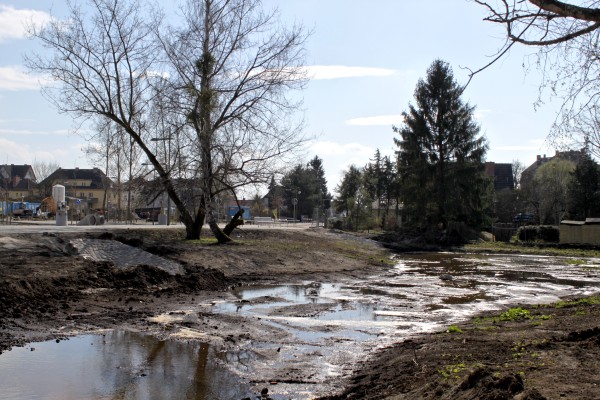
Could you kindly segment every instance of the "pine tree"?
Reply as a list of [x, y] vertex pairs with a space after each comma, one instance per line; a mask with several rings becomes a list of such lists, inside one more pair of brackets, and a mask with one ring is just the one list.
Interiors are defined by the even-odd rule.
[[480, 134], [480, 129], [473, 116], [474, 108], [461, 100], [462, 88], [454, 79], [450, 66], [445, 61], [435, 60], [428, 70], [426, 78], [418, 81], [414, 96], [416, 104], [409, 106], [409, 111], [403, 113], [405, 123], [399, 128], [393, 128], [402, 137], [393, 139], [398, 147], [398, 171], [402, 185], [404, 213], [413, 224], [421, 226], [442, 224], [445, 228], [449, 221], [465, 222], [470, 225], [479, 225], [484, 221], [487, 189], [489, 181], [484, 174], [484, 158], [487, 148], [486, 141]]
[[353, 165], [351, 165], [344, 175], [341, 181], [336, 188], [338, 195], [335, 202], [335, 207], [337, 212], [345, 212], [349, 214], [353, 211], [354, 200], [357, 196], [362, 184], [362, 171]]
[[289, 212], [294, 198], [297, 198], [298, 215], [313, 215], [313, 211], [317, 208], [321, 211], [330, 207], [331, 195], [328, 191], [322, 159], [316, 156], [305, 165], [298, 164], [283, 177], [281, 181], [282, 191]]
[[587, 218], [600, 216], [600, 169], [597, 163], [585, 152], [575, 169], [571, 174], [572, 178], [568, 188], [568, 207], [571, 218], [582, 220]]

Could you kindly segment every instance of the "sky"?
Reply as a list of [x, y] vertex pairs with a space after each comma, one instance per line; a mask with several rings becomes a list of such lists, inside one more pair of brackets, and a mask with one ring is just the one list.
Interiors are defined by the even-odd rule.
[[[459, 85], [467, 82], [468, 68], [475, 70], [488, 63], [503, 42], [503, 28], [484, 21], [485, 9], [470, 0], [263, 0], [264, 8], [271, 9], [277, 6], [283, 24], [301, 23], [313, 33], [306, 43], [307, 55], [306, 65], [310, 67], [311, 79], [302, 93], [306, 123], [305, 134], [315, 138], [306, 144], [306, 161], [317, 155], [322, 159], [330, 191], [334, 192], [344, 172], [352, 164], [361, 167], [368, 163], [378, 148], [383, 155], [393, 156], [395, 151], [393, 125], [400, 125], [400, 114], [412, 103], [415, 86], [436, 58], [449, 62]], [[33, 164], [37, 161], [55, 162], [64, 168], [89, 168], [93, 166], [82, 150], [87, 145], [86, 134], [88, 128], [82, 127], [68, 115], [58, 113], [40, 92], [40, 79], [27, 73], [23, 66], [23, 54], [41, 50], [39, 43], [26, 38], [24, 24], [33, 21], [44, 22], [50, 15], [65, 16], [65, 0], [0, 0], [0, 164]], [[560, 103], [544, 96], [544, 104], [536, 109], [534, 103], [538, 97], [540, 76], [535, 69], [526, 70], [536, 49], [514, 46], [509, 55], [474, 77], [462, 97], [476, 108], [475, 115], [489, 144], [486, 160], [504, 164], [517, 160], [529, 166], [538, 155], [555, 153], [546, 140]], [[163, 0], [163, 6], [174, 7], [175, 2]]]

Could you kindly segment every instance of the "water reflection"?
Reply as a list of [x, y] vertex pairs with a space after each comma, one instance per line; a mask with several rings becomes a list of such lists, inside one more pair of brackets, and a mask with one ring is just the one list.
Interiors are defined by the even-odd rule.
[[[197, 342], [162, 341], [146, 335], [122, 331], [113, 331], [102, 335], [84, 335], [60, 343], [48, 342], [31, 344], [31, 348], [16, 348], [0, 355], [0, 399], [37, 399], [44, 400], [67, 399], [131, 400], [144, 399], [238, 399], [251, 395], [250, 387], [236, 381], [236, 377], [221, 365], [222, 360], [236, 356], [219, 353], [209, 345]], [[249, 353], [237, 356], [239, 360], [251, 358]]]
[[[375, 349], [418, 333], [444, 328], [484, 310], [497, 310], [511, 304], [552, 302], [565, 295], [582, 295], [598, 291], [600, 270], [570, 265], [559, 258], [528, 257], [508, 255], [445, 254], [402, 255], [394, 267], [381, 270], [377, 275], [366, 279], [348, 279], [335, 283], [310, 282], [277, 286], [241, 287], [230, 293], [230, 298], [214, 305], [211, 310], [216, 313], [229, 313], [236, 324], [246, 322], [274, 335], [254, 333], [250, 340], [236, 343], [235, 351], [226, 351], [197, 342], [160, 341], [147, 336], [125, 332], [111, 332], [103, 336], [84, 336], [57, 344], [53, 342], [32, 345], [37, 350], [15, 349], [0, 355], [0, 399], [229, 399], [256, 398], [256, 382], [279, 382], [269, 388], [271, 397], [277, 399], [307, 399], [332, 385], [331, 377], [345, 374], [349, 366], [373, 353]], [[185, 305], [186, 310], [191, 309], [181, 320], [181, 325], [194, 315], [194, 305]], [[198, 305], [204, 313], [206, 305]]]

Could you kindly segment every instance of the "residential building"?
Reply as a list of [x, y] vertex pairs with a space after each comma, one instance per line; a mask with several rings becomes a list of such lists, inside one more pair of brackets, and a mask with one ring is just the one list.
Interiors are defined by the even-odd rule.
[[0, 186], [3, 200], [16, 201], [30, 201], [34, 200], [37, 184], [37, 180], [35, 174], [31, 165], [22, 165], [7, 164], [3, 165], [0, 165]]
[[113, 182], [99, 168], [85, 169], [76, 168], [72, 169], [67, 169], [59, 168], [39, 184], [47, 187], [51, 187], [58, 184], [65, 186], [66, 195], [69, 201], [67, 202], [75, 202], [79, 205], [92, 209], [105, 209], [111, 201], [116, 201], [117, 193], [111, 193]]
[[556, 151], [554, 157], [547, 157], [545, 153], [543, 156], [537, 155], [536, 161], [523, 171], [522, 176], [522, 181], [526, 181], [533, 178], [537, 169], [546, 163], [554, 159], [561, 159], [573, 162], [573, 163], [577, 164], [582, 156], [582, 152], [577, 150], [570, 150], [562, 152]]
[[505, 189], [514, 189], [514, 180], [512, 167], [512, 163], [505, 163], [485, 162], [485, 170], [486, 174], [493, 179], [494, 188], [496, 192]]

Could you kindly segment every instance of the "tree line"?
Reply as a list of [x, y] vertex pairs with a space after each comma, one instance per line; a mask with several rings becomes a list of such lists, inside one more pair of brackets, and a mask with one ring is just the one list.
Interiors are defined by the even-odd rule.
[[565, 218], [581, 220], [600, 216], [600, 169], [593, 157], [598, 146], [588, 137], [582, 150], [561, 152], [548, 162], [540, 163], [540, 167], [529, 172], [518, 160], [512, 164], [514, 187], [496, 192], [493, 187], [493, 177], [485, 174], [485, 156], [488, 146], [474, 117], [474, 107], [460, 99], [465, 88], [456, 82], [451, 67], [443, 60], [435, 60], [427, 71], [426, 77], [418, 81], [414, 94], [414, 102], [403, 114], [403, 124], [393, 128], [396, 159], [384, 156], [377, 150], [372, 160], [362, 168], [352, 166], [346, 171], [336, 189], [338, 196], [334, 203], [337, 211], [346, 214], [345, 228], [358, 229], [374, 226], [385, 228], [402, 226], [424, 229], [435, 227], [443, 230], [454, 223], [476, 228], [488, 227], [495, 222], [513, 223], [517, 214], [532, 217], [525, 222], [557, 225]]
[[[280, 26], [277, 13], [263, 11], [260, 0], [188, 0], [175, 20], [168, 21], [160, 8], [137, 0], [87, 0], [84, 6], [71, 2], [67, 19], [52, 18], [45, 26], [32, 26], [28, 32], [49, 51], [27, 56], [26, 63], [31, 70], [48, 76], [53, 84], [43, 89], [58, 110], [98, 125], [97, 134], [88, 138], [98, 145], [89, 149], [109, 165], [117, 158], [117, 176], [131, 177], [152, 173], [173, 202], [186, 226], [186, 238], [196, 240], [205, 221], [220, 243], [228, 242], [238, 216], [223, 230], [215, 223], [215, 199], [226, 194], [233, 196], [244, 186], [265, 184], [287, 164], [305, 141], [297, 111], [300, 105], [289, 93], [304, 86], [307, 81], [304, 68], [306, 31], [302, 25]], [[447, 63], [436, 59], [415, 90], [414, 102], [403, 115], [405, 123], [395, 128], [396, 161], [377, 155], [365, 169], [351, 167], [340, 184], [336, 208], [354, 217], [354, 225], [359, 225], [363, 211], [376, 201], [378, 219], [389, 218], [390, 209], [407, 224], [419, 227], [434, 226], [445, 228], [455, 222], [476, 226], [485, 224], [494, 200], [482, 167], [487, 145], [473, 116], [473, 107], [460, 99], [465, 87], [457, 84]], [[564, 88], [562, 120], [557, 120], [553, 138], [579, 138], [590, 145], [590, 153], [598, 154], [597, 38], [600, 31], [600, 18], [593, 0], [578, 6], [559, 1], [475, 1], [489, 11], [488, 21], [506, 26], [506, 43], [491, 63], [501, 58], [515, 43], [540, 47], [538, 63], [545, 73], [540, 90]], [[302, 191], [304, 166], [300, 165], [281, 196], [301, 207], [322, 208], [327, 200], [326, 190]]]

